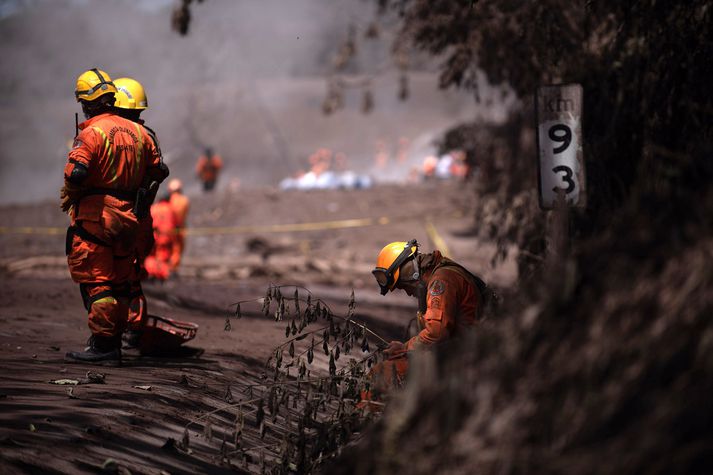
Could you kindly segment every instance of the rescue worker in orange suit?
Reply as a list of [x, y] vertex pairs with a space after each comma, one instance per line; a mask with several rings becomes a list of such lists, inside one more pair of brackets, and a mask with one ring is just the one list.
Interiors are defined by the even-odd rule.
[[221, 157], [214, 154], [212, 149], [208, 147], [198, 161], [196, 168], [197, 175], [203, 184], [204, 191], [211, 191], [214, 187], [223, 165]]
[[62, 210], [70, 214], [71, 222], [67, 235], [67, 250], [69, 271], [74, 281], [80, 284], [80, 291], [89, 317], [88, 321], [91, 332], [87, 348], [83, 351], [68, 352], [66, 358], [71, 361], [105, 364], [121, 364], [121, 336], [127, 324], [129, 305], [129, 281], [136, 236], [139, 228], [137, 217], [145, 203], [141, 201], [140, 189], [147, 174], [160, 174], [160, 158], [153, 142], [141, 125], [116, 115], [113, 107], [117, 90], [108, 74], [96, 68], [79, 75], [74, 94], [88, 120], [81, 124], [64, 171], [65, 182], [60, 194]]
[[482, 280], [457, 263], [445, 257], [437, 249], [429, 254], [419, 254], [418, 245], [415, 239], [408, 242], [393, 242], [385, 246], [378, 255], [376, 267], [372, 272], [375, 277], [383, 295], [395, 289], [400, 289], [419, 300], [419, 310], [418, 315], [419, 333], [406, 342], [392, 341], [384, 351], [387, 360], [374, 366], [372, 373], [373, 389], [378, 393], [389, 389], [394, 381], [401, 385], [407, 373], [409, 353], [415, 350], [433, 348], [449, 340], [459, 337], [476, 324], [481, 317], [484, 302], [490, 291]]
[[178, 179], [174, 179], [169, 182], [168, 188], [170, 195], [169, 201], [170, 205], [173, 210], [176, 221], [176, 230], [174, 252], [171, 258], [171, 266], [173, 270], [177, 269], [180, 263], [185, 244], [185, 228], [186, 220], [190, 205], [188, 197], [182, 193], [182, 182]]
[[154, 241], [155, 243], [150, 255], [145, 259], [145, 267], [149, 277], [160, 280], [167, 280], [170, 276], [172, 271], [171, 260], [176, 251], [177, 241], [177, 222], [174, 211], [170, 204], [170, 199], [168, 195], [163, 195], [158, 202], [151, 206], [151, 214], [153, 222]]
[[124, 336], [126, 349], [138, 347], [148, 310], [147, 302], [140, 281], [146, 278], [147, 274], [143, 266], [146, 258], [150, 253], [154, 245], [153, 224], [149, 208], [153, 203], [160, 184], [168, 175], [168, 167], [163, 163], [158, 140], [154, 131], [146, 125], [140, 117], [141, 113], [148, 108], [147, 95], [141, 83], [131, 78], [119, 78], [113, 81], [117, 89], [115, 107], [115, 112], [119, 115], [143, 126], [152, 140], [157, 151], [161, 162], [160, 167], [163, 172], [158, 176], [147, 176], [143, 187], [146, 191], [146, 204], [142, 216], [138, 216], [139, 232], [136, 237], [130, 282], [130, 297], [128, 327]]

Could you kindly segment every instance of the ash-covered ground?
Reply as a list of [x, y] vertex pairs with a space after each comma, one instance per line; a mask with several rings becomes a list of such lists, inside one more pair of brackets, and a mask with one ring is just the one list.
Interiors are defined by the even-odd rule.
[[[257, 449], [249, 458], [239, 457], [232, 445], [228, 463], [220, 450], [226, 433], [226, 394], [236, 401], [246, 397], [243, 388], [264, 380], [265, 364], [276, 346], [285, 340], [284, 324], [262, 316], [259, 306], [243, 305], [243, 319], [231, 319], [230, 332], [224, 329], [233, 302], [262, 297], [268, 284], [299, 284], [343, 314], [354, 288], [357, 317], [385, 339], [400, 339], [416, 308], [415, 301], [403, 295], [380, 296], [370, 273], [377, 253], [386, 242], [417, 238], [426, 252], [434, 248], [433, 239], [443, 239], [451, 256], [499, 287], [512, 285], [517, 275], [511, 259], [491, 268], [494, 246], [472, 239], [472, 208], [476, 199], [468, 185], [444, 182], [431, 184], [377, 187], [369, 190], [282, 192], [266, 188], [192, 196], [185, 259], [177, 277], [163, 283], [148, 283], [145, 287], [151, 313], [199, 324], [198, 333], [185, 355], [172, 357], [140, 357], [136, 352], [126, 352], [122, 368], [106, 368], [64, 363], [64, 352], [81, 348], [90, 333], [78, 289], [67, 274], [62, 230], [69, 222], [54, 202], [0, 208], [0, 218], [6, 226], [0, 236], [0, 358], [4, 376], [0, 380], [0, 443], [2, 447], [0, 462], [4, 473], [95, 473], [104, 466], [129, 470], [133, 473], [226, 473], [261, 470]], [[105, 373], [105, 383], [68, 386], [49, 384], [52, 379], [83, 379], [89, 370]], [[169, 439], [180, 440], [187, 426], [191, 441], [190, 450], [175, 450]], [[260, 446], [256, 428], [247, 426], [244, 445]], [[314, 228], [306, 231], [284, 230], [292, 224]], [[268, 439], [280, 430], [277, 426], [264, 436]], [[206, 435], [206, 427], [212, 419], [213, 429]]]

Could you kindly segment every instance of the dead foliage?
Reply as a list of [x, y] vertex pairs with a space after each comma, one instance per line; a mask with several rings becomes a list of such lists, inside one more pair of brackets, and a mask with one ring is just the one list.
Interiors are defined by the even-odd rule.
[[344, 316], [337, 314], [322, 300], [314, 297], [310, 291], [302, 287], [271, 284], [262, 298], [236, 302], [226, 319], [225, 330], [230, 331], [246, 310], [259, 305], [263, 315], [284, 326], [285, 341], [275, 348], [259, 381], [237, 381], [226, 388], [224, 397], [225, 405], [198, 416], [187, 423], [181, 441], [169, 440], [164, 447], [190, 453], [200, 449], [191, 440], [195, 437], [201, 437], [201, 447], [206, 444], [219, 452], [222, 462], [251, 472], [270, 473], [309, 473], [315, 471], [326, 461], [336, 456], [345, 445], [359, 435], [373, 415], [359, 406], [361, 392], [371, 389], [367, 374], [370, 367], [381, 359], [381, 350], [387, 342], [357, 318], [353, 290]]

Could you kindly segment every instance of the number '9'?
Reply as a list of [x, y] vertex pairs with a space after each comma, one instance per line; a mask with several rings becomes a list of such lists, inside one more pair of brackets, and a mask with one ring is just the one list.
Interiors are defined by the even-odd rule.
[[555, 154], [560, 153], [567, 149], [571, 143], [572, 137], [572, 132], [570, 128], [566, 125], [562, 124], [557, 124], [552, 126], [549, 130], [548, 134], [550, 139], [554, 142], [562, 144], [552, 149]]

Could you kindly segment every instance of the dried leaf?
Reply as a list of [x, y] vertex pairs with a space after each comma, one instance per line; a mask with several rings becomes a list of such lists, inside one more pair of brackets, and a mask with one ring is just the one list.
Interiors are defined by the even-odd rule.
[[335, 360], [339, 360], [340, 354], [340, 350], [339, 345], [335, 345], [334, 354], [334, 358]]
[[221, 458], [222, 459], [223, 459], [227, 458], [228, 454], [227, 445], [226, 441], [227, 433], [224, 432], [223, 439], [220, 450]]
[[294, 357], [295, 351], [294, 345], [294, 341], [292, 342], [290, 342], [289, 350], [288, 350], [290, 357]]
[[119, 467], [116, 461], [117, 460], [115, 460], [111, 458], [106, 458], [102, 465], [102, 471], [103, 471], [107, 473], [117, 473]]
[[231, 331], [231, 324], [228, 316], [226, 316], [225, 324], [224, 327], [224, 331], [228, 332]]
[[282, 349], [280, 348], [279, 347], [276, 351], [275, 356], [276, 364], [275, 362], [276, 368], [280, 368], [282, 363]]
[[271, 294], [271, 289], [269, 286], [266, 295], [263, 300], [262, 311], [263, 315], [266, 317], [268, 316], [270, 312]]
[[80, 380], [80, 384], [105, 384], [105, 374], [91, 371], [87, 371], [84, 379]]
[[184, 431], [181, 442], [181, 447], [183, 450], [187, 450], [189, 446], [190, 439], [189, 434], [187, 429], [184, 429]]
[[264, 409], [264, 400], [260, 399], [258, 403], [258, 406], [256, 416], [256, 426], [259, 426], [262, 422], [264, 418], [265, 414]]
[[330, 352], [329, 371], [330, 375], [332, 376], [336, 376], [336, 367], [334, 354], [331, 354]]
[[362, 342], [361, 344], [361, 348], [362, 352], [369, 352], [369, 350], [370, 350], [368, 341], [366, 337], [364, 337]]

